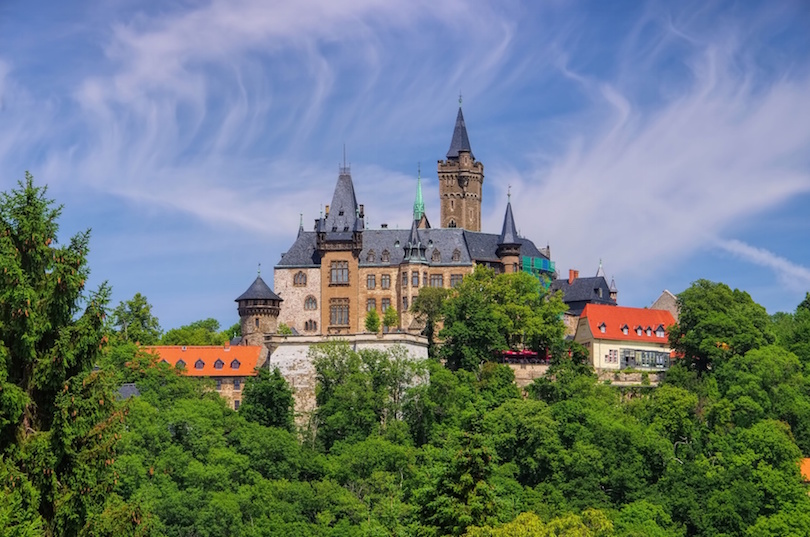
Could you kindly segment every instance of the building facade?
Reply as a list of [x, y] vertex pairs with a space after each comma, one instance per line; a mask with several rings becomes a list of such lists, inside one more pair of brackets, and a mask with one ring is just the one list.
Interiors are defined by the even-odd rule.
[[409, 230], [367, 229], [363, 205], [357, 202], [351, 170], [346, 166], [341, 167], [331, 202], [321, 218], [316, 219], [313, 231], [306, 231], [300, 224], [296, 240], [274, 268], [274, 291], [285, 302], [277, 320], [301, 335], [345, 335], [363, 332], [367, 312], [373, 308], [382, 316], [389, 307], [398, 311], [398, 323], [394, 330], [416, 332], [421, 330], [408, 309], [423, 287], [454, 287], [479, 264], [491, 267], [498, 272], [525, 271], [551, 280], [557, 275], [548, 248], [538, 249], [531, 240], [518, 235], [510, 202], [507, 201], [501, 234], [480, 232], [483, 176], [483, 164], [474, 159], [462, 112], [459, 108], [450, 148], [445, 159], [438, 162], [441, 227], [432, 229], [424, 212], [421, 190], [421, 173], [418, 178], [412, 225]]

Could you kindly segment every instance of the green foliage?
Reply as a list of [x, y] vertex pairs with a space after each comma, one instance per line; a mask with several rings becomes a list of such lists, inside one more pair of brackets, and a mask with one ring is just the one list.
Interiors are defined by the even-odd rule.
[[742, 355], [749, 351], [774, 342], [775, 336], [771, 327], [771, 322], [764, 308], [753, 301], [748, 293], [736, 289], [732, 290], [724, 284], [699, 279], [677, 296], [680, 310], [678, 325], [669, 332], [670, 344], [674, 350], [682, 354], [684, 363], [701, 374], [710, 371], [732, 355]]
[[367, 332], [378, 333], [380, 329], [381, 321], [376, 309], [373, 309], [367, 312], [364, 325]]
[[137, 292], [131, 300], [121, 302], [113, 311], [111, 317], [113, 326], [117, 328], [116, 336], [123, 341], [135, 342], [145, 345], [155, 345], [159, 340], [162, 332], [158, 320], [151, 312], [151, 306], [143, 295]]
[[289, 326], [284, 323], [279, 323], [277, 329], [277, 333], [281, 335], [291, 335], [293, 334], [292, 330]]
[[390, 307], [386, 309], [386, 310], [383, 316], [382, 323], [386, 328], [390, 329], [398, 325], [399, 321], [397, 309]]
[[416, 320], [424, 324], [425, 327], [423, 333], [428, 339], [428, 352], [430, 357], [435, 357], [436, 351], [436, 325], [444, 319], [444, 305], [445, 301], [450, 294], [450, 290], [442, 287], [426, 287], [421, 289], [417, 297], [415, 297], [411, 306], [411, 311], [415, 316]]
[[179, 328], [168, 330], [163, 336], [159, 342], [163, 345], [186, 345], [190, 346], [205, 345], [222, 345], [226, 343], [230, 340], [229, 334], [224, 332], [219, 332], [220, 327], [219, 322], [212, 318], [197, 321]]
[[256, 370], [256, 376], [247, 378], [242, 396], [242, 402], [238, 412], [248, 420], [269, 427], [276, 427], [291, 431], [294, 425], [293, 416], [293, 410], [294, 402], [292, 392], [277, 367], [272, 372], [265, 368]]

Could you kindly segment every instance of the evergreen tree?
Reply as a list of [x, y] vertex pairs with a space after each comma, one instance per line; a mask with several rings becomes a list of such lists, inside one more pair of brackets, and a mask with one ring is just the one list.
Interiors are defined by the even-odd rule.
[[11, 534], [29, 534], [39, 527], [48, 535], [75, 535], [82, 531], [89, 517], [101, 512], [116, 478], [111, 467], [124, 414], [116, 405], [112, 381], [103, 371], [92, 371], [104, 342], [104, 309], [109, 295], [106, 283], [87, 297], [83, 292], [89, 272], [87, 261], [89, 230], [78, 234], [62, 245], [56, 239], [61, 208], [45, 197], [46, 187], [34, 187], [33, 178], [28, 172], [18, 189], [0, 195], [0, 460], [0, 473], [11, 497], [0, 501], [0, 518], [8, 505], [15, 506], [10, 518], [3, 521]]

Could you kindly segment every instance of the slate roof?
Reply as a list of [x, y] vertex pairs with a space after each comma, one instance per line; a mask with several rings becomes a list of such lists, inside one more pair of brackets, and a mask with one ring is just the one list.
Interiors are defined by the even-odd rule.
[[[305, 232], [300, 232], [296, 240], [286, 253], [282, 254], [281, 259], [276, 266], [281, 267], [315, 267], [320, 266], [320, 256], [317, 251], [317, 236], [316, 232]], [[366, 230], [364, 237], [368, 232]]]
[[499, 238], [499, 244], [517, 244], [518, 235], [515, 224], [510, 201], [507, 205], [502, 228], [501, 234]]
[[[198, 377], [217, 377], [250, 376], [257, 375], [255, 370], [262, 350], [261, 346], [153, 346], [144, 348], [145, 351], [157, 356], [175, 368], [180, 359], [185, 363], [184, 370], [186, 375]], [[223, 363], [221, 368], [217, 370], [215, 363], [220, 359]], [[197, 360], [202, 360], [202, 368], [195, 367]]]
[[260, 275], [256, 279], [246, 291], [234, 301], [238, 301], [252, 299], [263, 299], [281, 301], [282, 299], [272, 291], [268, 285], [263, 280]]
[[347, 169], [343, 168], [339, 176], [328, 213], [325, 217], [318, 220], [318, 230], [326, 233], [327, 240], [336, 240], [340, 241], [351, 240], [353, 232], [362, 230], [364, 226], [363, 219], [359, 215], [356, 197], [351, 176]]
[[459, 107], [451, 144], [446, 156], [449, 160], [458, 160], [460, 150], [469, 152], [472, 159], [474, 159], [469, 140], [463, 115], [461, 107]]
[[[610, 289], [604, 277], [580, 277], [576, 279], [570, 285], [567, 279], [557, 279], [552, 282], [550, 288], [552, 292], [563, 291], [563, 300], [569, 307], [569, 313], [573, 315], [580, 315], [586, 304], [602, 304], [615, 306], [616, 302], [610, 298]], [[602, 289], [602, 297], [599, 296], [599, 289]]]

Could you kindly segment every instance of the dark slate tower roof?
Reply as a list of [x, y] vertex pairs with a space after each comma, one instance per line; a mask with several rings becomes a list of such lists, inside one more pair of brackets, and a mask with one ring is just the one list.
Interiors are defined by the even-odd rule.
[[426, 248], [422, 243], [418, 227], [419, 221], [414, 219], [409, 235], [407, 249], [407, 259], [411, 261], [424, 261]]
[[500, 234], [498, 243], [499, 245], [514, 244], [518, 244], [518, 233], [517, 233], [511, 206], [510, 200], [507, 205], [502, 230], [501, 234]]
[[235, 301], [262, 299], [265, 300], [270, 300], [281, 301], [282, 299], [272, 291], [259, 275], [252, 284], [243, 294], [238, 297]]
[[447, 153], [447, 159], [452, 160], [458, 160], [460, 151], [466, 151], [470, 153], [471, 158], [474, 158], [471, 148], [462, 111], [461, 106], [459, 108], [450, 148]]
[[363, 220], [360, 216], [352, 179], [348, 167], [341, 167], [340, 173], [333, 196], [328, 215], [319, 220], [318, 231], [327, 233], [327, 238], [340, 238], [346, 233], [350, 234], [363, 229]]

